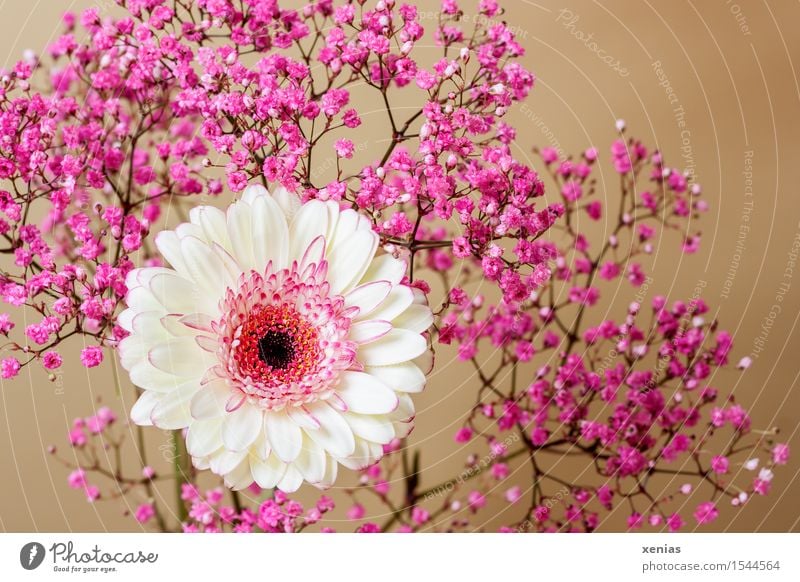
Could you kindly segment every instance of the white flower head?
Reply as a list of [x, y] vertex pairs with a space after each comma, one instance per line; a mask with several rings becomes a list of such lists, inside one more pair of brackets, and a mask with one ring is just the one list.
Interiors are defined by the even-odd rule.
[[187, 429], [186, 445], [196, 467], [222, 475], [228, 486], [239, 490], [255, 482], [261, 487], [293, 492], [305, 481], [322, 488], [333, 484], [339, 464], [356, 470], [376, 462], [392, 439], [405, 437], [413, 427], [414, 409], [410, 394], [422, 390], [433, 360], [426, 333], [433, 319], [423, 293], [403, 282], [407, 264], [387, 254], [376, 256], [379, 239], [367, 219], [354, 210], [341, 210], [336, 202], [311, 201], [302, 205], [297, 197], [280, 188], [271, 196], [264, 187], [252, 186], [226, 212], [206, 205], [191, 210], [189, 222], [157, 235], [156, 246], [172, 267], [135, 269], [127, 276], [127, 309], [119, 316], [120, 325], [131, 334], [118, 345], [122, 364], [143, 393], [130, 412], [134, 423], [169, 429]]

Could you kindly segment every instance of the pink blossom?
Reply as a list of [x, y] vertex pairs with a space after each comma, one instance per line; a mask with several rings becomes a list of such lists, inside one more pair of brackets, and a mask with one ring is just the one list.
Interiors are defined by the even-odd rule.
[[155, 510], [152, 504], [148, 503], [145, 503], [138, 506], [135, 512], [135, 518], [138, 522], [143, 524], [146, 523], [155, 516]]
[[81, 361], [85, 367], [90, 368], [98, 366], [103, 360], [103, 355], [102, 348], [98, 346], [88, 346], [82, 350], [80, 355]]
[[16, 358], [12, 357], [8, 357], [3, 359], [0, 363], [0, 375], [4, 379], [9, 379], [14, 377], [18, 374], [21, 367], [20, 362]]

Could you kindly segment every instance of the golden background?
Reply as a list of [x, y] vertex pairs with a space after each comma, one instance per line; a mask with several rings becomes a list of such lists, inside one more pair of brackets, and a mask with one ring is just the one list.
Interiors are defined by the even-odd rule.
[[[700, 253], [683, 257], [677, 240], [665, 236], [651, 262], [652, 292], [666, 293], [673, 299], [690, 299], [697, 284], [705, 283], [703, 296], [722, 323], [736, 338], [732, 361], [751, 353], [783, 279], [793, 241], [800, 231], [800, 207], [796, 192], [800, 176], [800, 88], [795, 63], [800, 59], [800, 38], [795, 31], [800, 9], [796, 2], [739, 1], [595, 2], [584, 0], [565, 3], [506, 0], [506, 19], [527, 51], [523, 63], [537, 75], [536, 88], [523, 106], [516, 105], [505, 119], [518, 129], [515, 155], [526, 160], [534, 145], [556, 147], [566, 153], [577, 153], [594, 144], [606, 161], [617, 118], [625, 118], [629, 133], [662, 150], [669, 164], [693, 170], [711, 207], [700, 225], [704, 237]], [[89, 415], [100, 398], [120, 412], [130, 408], [133, 392], [126, 384], [122, 401], [116, 396], [109, 362], [90, 374], [76, 363], [79, 341], [64, 352], [67, 363], [54, 384], [39, 370], [25, 371], [19, 378], [2, 384], [0, 403], [0, 531], [125, 531], [141, 529], [124, 511], [120, 500], [86, 504], [82, 493], [66, 487], [67, 469], [52, 461], [44, 449], [52, 443], [67, 457], [66, 434], [73, 417]], [[789, 441], [796, 449], [789, 464], [777, 471], [771, 496], [753, 499], [742, 512], [725, 505], [716, 523], [702, 531], [800, 531], [800, 489], [797, 434], [800, 400], [798, 386], [800, 334], [795, 333], [800, 303], [800, 274], [796, 272], [779, 316], [766, 334], [765, 348], [746, 373], [719, 373], [712, 384], [751, 410], [754, 428], [782, 427], [781, 441]], [[427, 390], [416, 399], [419, 416], [409, 444], [422, 451], [423, 489], [461, 471], [467, 450], [457, 447], [451, 438], [474, 399], [467, 367], [455, 365], [450, 353], [442, 352]], [[0, 0], [0, 68], [10, 67], [26, 48], [39, 52], [59, 34], [60, 13], [97, 5], [103, 15], [118, 11], [112, 1]], [[355, 103], [368, 123], [359, 149], [368, 156], [371, 142], [383, 127], [385, 113], [369, 102]], [[168, 434], [149, 428], [147, 446], [158, 470], [168, 468], [162, 452], [169, 447]], [[478, 515], [471, 527], [493, 530], [501, 523], [521, 518], [511, 510], [493, 519], [491, 510]], [[617, 177], [605, 163], [595, 172], [601, 192], [616, 196]], [[617, 288], [612, 315], [619, 316], [636, 293], [627, 283]], [[601, 526], [606, 531], [624, 528], [624, 515], [615, 512]], [[432, 29], [433, 1], [419, 4], [424, 27]], [[468, 18], [475, 17], [477, 0], [460, 2]], [[331, 494], [341, 503], [333, 517], [342, 520], [346, 502], [335, 490]], [[354, 483], [353, 474], [341, 475], [337, 487]], [[751, 226], [737, 254], [741, 225]], [[752, 164], [752, 197], [745, 197], [746, 186]], [[304, 490], [301, 499], [316, 499], [316, 491]], [[513, 478], [524, 485], [527, 474], [519, 470]], [[749, 222], [743, 222], [749, 200], [753, 203]], [[158, 491], [172, 502], [171, 486]], [[328, 523], [346, 530], [348, 524]]]

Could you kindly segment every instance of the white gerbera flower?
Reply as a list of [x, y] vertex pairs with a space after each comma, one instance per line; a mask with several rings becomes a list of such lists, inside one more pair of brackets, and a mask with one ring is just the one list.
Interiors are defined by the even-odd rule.
[[226, 212], [207, 205], [193, 208], [189, 222], [157, 235], [156, 245], [172, 268], [137, 268], [128, 275], [127, 309], [120, 315], [119, 324], [131, 334], [119, 344], [120, 359], [134, 384], [145, 390], [130, 412], [134, 423], [169, 429], [187, 429], [186, 445], [196, 467], [223, 475], [228, 486], [240, 490], [255, 481], [261, 487], [295, 491], [304, 480], [322, 488], [333, 484], [339, 463], [355, 470], [376, 462], [391, 439], [407, 436], [413, 425], [414, 407], [409, 394], [422, 390], [432, 361], [426, 334], [433, 318], [422, 293], [402, 282], [407, 265], [389, 255], [375, 256], [379, 241], [368, 220], [353, 210], [341, 210], [335, 202], [312, 201], [302, 205], [297, 197], [282, 189], [271, 195], [262, 187], [251, 187]]

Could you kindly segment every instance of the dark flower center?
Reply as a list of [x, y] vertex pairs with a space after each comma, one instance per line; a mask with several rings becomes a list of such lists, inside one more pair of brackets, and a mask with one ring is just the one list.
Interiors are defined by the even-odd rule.
[[258, 340], [258, 349], [259, 359], [265, 364], [271, 368], [281, 370], [286, 369], [293, 361], [295, 354], [295, 343], [292, 336], [286, 332], [270, 330]]

